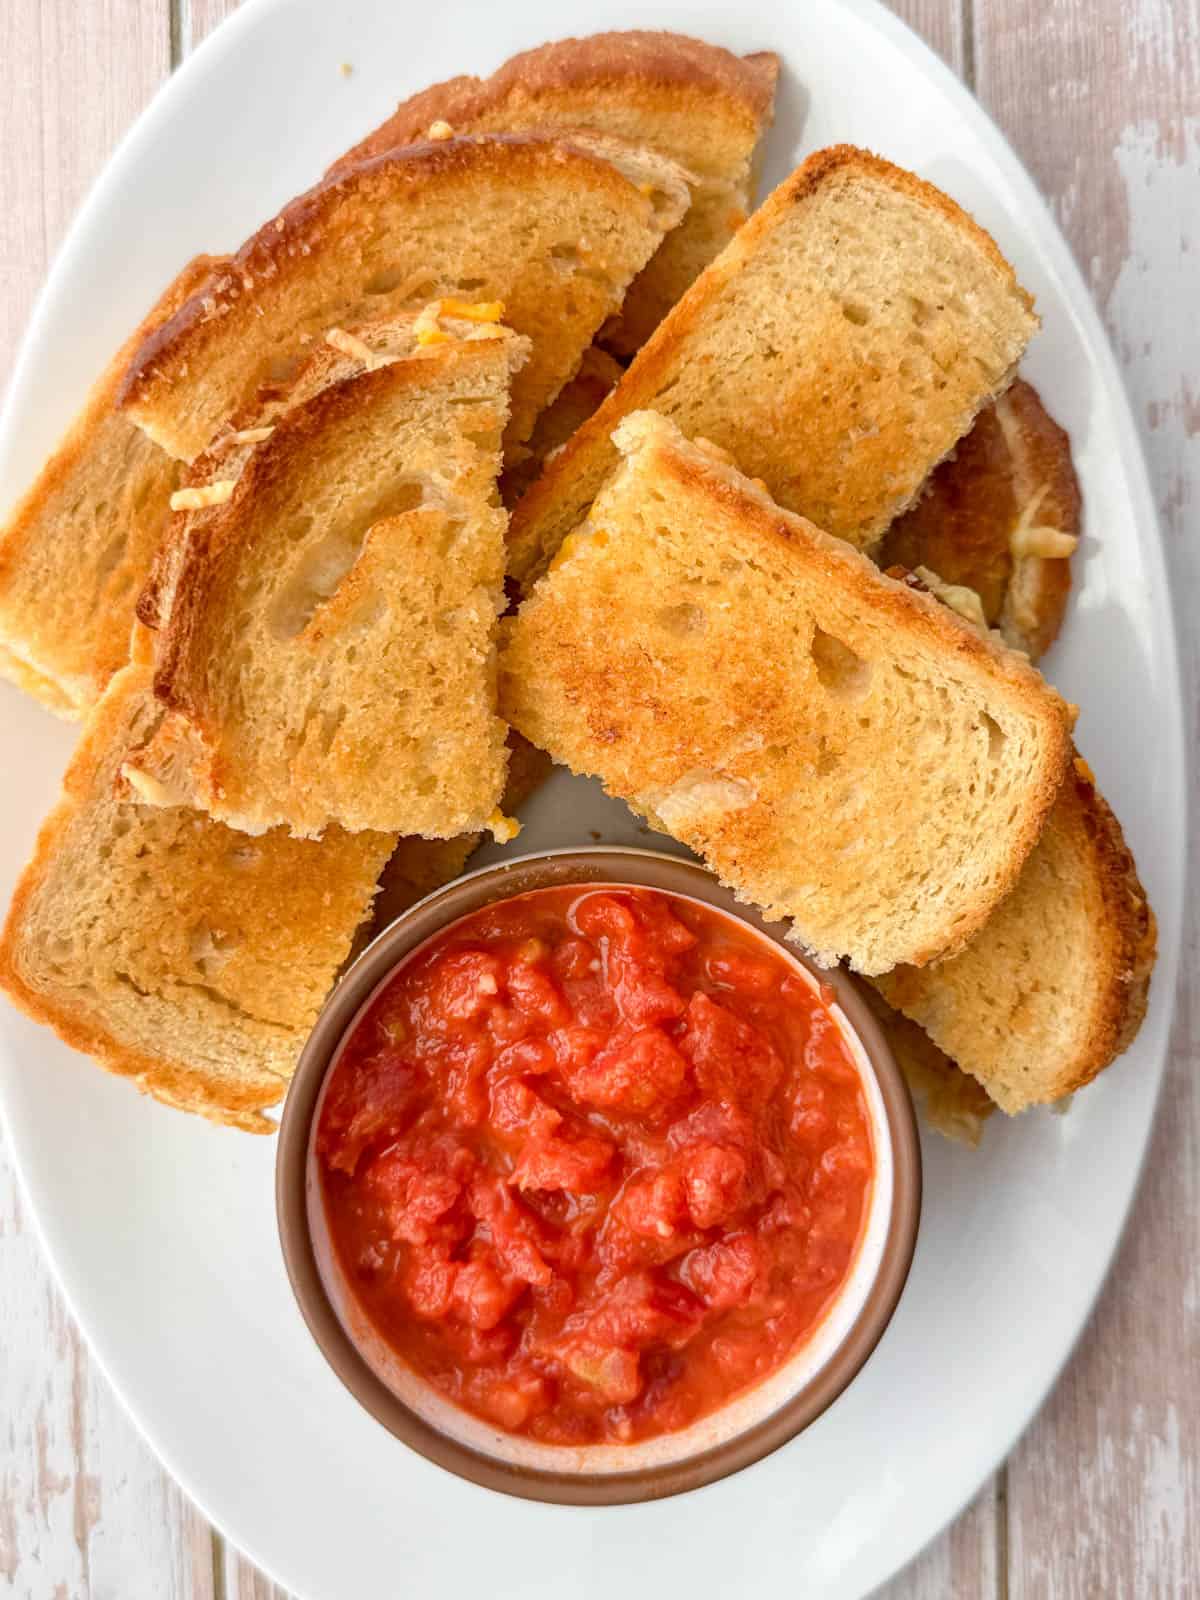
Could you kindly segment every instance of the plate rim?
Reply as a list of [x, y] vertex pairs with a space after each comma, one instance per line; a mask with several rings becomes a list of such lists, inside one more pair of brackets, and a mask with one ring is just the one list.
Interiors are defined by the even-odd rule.
[[[908, 24], [879, 0], [826, 0], [882, 35], [944, 95], [959, 120], [970, 126], [1013, 191], [1079, 322], [1083, 341], [1095, 363], [1120, 446], [1122, 476], [1128, 487], [1134, 526], [1148, 574], [1165, 600], [1159, 651], [1167, 668], [1162, 718], [1171, 726], [1175, 774], [1164, 802], [1183, 849], [1181, 881], [1188, 882], [1192, 778], [1196, 762], [1186, 738], [1185, 700], [1179, 629], [1162, 530], [1143, 444], [1114, 347], [1069, 243], [1022, 158], [994, 118], [950, 65]], [[220, 71], [220, 58], [271, 12], [286, 10], [305, 0], [244, 0], [163, 81], [108, 155], [74, 214], [34, 300], [0, 406], [0, 460], [4, 455], [26, 400], [37, 345], [61, 280], [94, 214], [106, 210], [110, 193], [173, 111], [173, 105], [201, 72]], [[1029, 1412], [1007, 1430], [1004, 1449], [956, 1501], [954, 1510], [933, 1529], [908, 1542], [901, 1562], [874, 1580], [877, 1585], [897, 1576], [952, 1525], [1037, 1419], [1076, 1351], [1110, 1278], [1144, 1180], [1147, 1154], [1162, 1105], [1168, 1063], [1170, 1026], [1177, 1010], [1186, 893], [1179, 892], [1167, 920], [1160, 920], [1155, 986], [1167, 992], [1163, 1047], [1152, 1064], [1155, 1080], [1132, 1181], [1104, 1263], [1074, 1335], [1041, 1385]], [[153, 1422], [141, 1416], [112, 1374], [75, 1303], [34, 1201], [6, 1095], [0, 1086], [0, 1118], [20, 1198], [54, 1282], [99, 1371], [139, 1436], [208, 1522], [282, 1588], [292, 1587], [250, 1541], [233, 1536], [173, 1459], [175, 1453], [155, 1440]]]

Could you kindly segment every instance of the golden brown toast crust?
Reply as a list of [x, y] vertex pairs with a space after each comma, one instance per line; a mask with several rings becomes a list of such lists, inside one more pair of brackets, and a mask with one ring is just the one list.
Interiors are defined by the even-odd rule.
[[[382, 872], [368, 936], [373, 938], [418, 900], [460, 875], [484, 840], [483, 833], [470, 833], [448, 840], [428, 840], [412, 836], [402, 838]], [[499, 810], [506, 816], [513, 817], [549, 774], [553, 763], [547, 755], [524, 739], [516, 730], [510, 729], [508, 738], [509, 762], [506, 783]]]
[[446, 121], [456, 132], [509, 105], [519, 105], [527, 116], [530, 106], [577, 98], [582, 91], [613, 90], [632, 102], [665, 98], [696, 105], [697, 115], [739, 118], [751, 139], [772, 107], [779, 58], [767, 51], [740, 58], [723, 49], [686, 36], [662, 31], [630, 30], [555, 41], [514, 56], [487, 79], [463, 75], [431, 87], [403, 101], [389, 119], [336, 161], [329, 172], [337, 173], [370, 156], [426, 138], [432, 124]]
[[[59, 861], [76, 817], [95, 802], [96, 789], [128, 734], [131, 705], [149, 698], [149, 674], [143, 646], [136, 653], [143, 659], [117, 675], [92, 715], [64, 777], [61, 796], [40, 830], [32, 858], [19, 878], [0, 939], [0, 985], [24, 1012], [52, 1029], [69, 1045], [92, 1056], [111, 1073], [131, 1079], [139, 1089], [168, 1104], [252, 1132], [273, 1132], [275, 1124], [260, 1113], [283, 1097], [286, 1077], [265, 1065], [246, 1060], [242, 1081], [214, 1080], [200, 1065], [176, 1058], [165, 1039], [161, 1052], [153, 1054], [114, 1034], [97, 1011], [59, 991], [47, 995], [26, 981], [20, 960], [22, 937], [47, 878]], [[290, 913], [315, 921], [330, 917], [320, 878], [322, 845], [277, 838], [271, 847], [278, 855], [261, 869], [255, 893], [278, 905], [290, 897]], [[339, 845], [344, 864], [377, 852], [379, 861], [386, 857], [386, 841], [364, 838]], [[232, 884], [219, 892], [233, 923], [237, 923], [236, 898], [244, 886]], [[179, 917], [189, 920], [206, 909], [203, 894], [179, 906]], [[233, 847], [241, 837], [198, 817], [197, 825], [218, 831]], [[188, 982], [184, 974], [163, 972], [164, 985]], [[259, 851], [262, 845], [245, 840], [246, 847]], [[353, 930], [345, 928], [346, 945]]]
[[623, 369], [613, 357], [596, 345], [585, 352], [579, 369], [572, 380], [562, 389], [554, 402], [542, 412], [529, 439], [524, 457], [505, 471], [500, 484], [502, 500], [510, 509], [539, 474], [548, 458], [565, 445], [578, 428], [590, 418], [621, 378]]
[[[973, 1071], [1003, 1109], [1012, 1114], [1036, 1104], [1051, 1104], [1091, 1082], [1130, 1045], [1145, 1015], [1157, 945], [1156, 922], [1118, 820], [1097, 790], [1088, 765], [1076, 756], [1047, 824], [1042, 848], [1054, 847], [1071, 862], [1071, 888], [1064, 892], [1058, 879], [1033, 879], [1051, 885], [1047, 893], [1077, 892], [1097, 947], [1089, 955], [1088, 1015], [1074, 1049], [1066, 1052], [1054, 1038], [1024, 1041], [1014, 1032], [1013, 1043], [1026, 1062], [1038, 1054], [1039, 1070], [1034, 1084], [1023, 1081], [1018, 1088], [991, 1076], [988, 1062], [973, 1063], [967, 1036], [957, 1052], [965, 1069]], [[952, 1040], [936, 1022], [940, 996], [956, 978], [951, 961], [947, 969], [898, 967], [877, 982], [887, 1001], [926, 1028], [946, 1048]], [[1045, 982], [1035, 954], [1027, 977], [1036, 991]], [[960, 1034], [971, 1027], [972, 1017], [959, 1007], [952, 1018]], [[986, 926], [966, 956], [985, 954], [989, 935]], [[1005, 995], [1002, 1003], [1020, 1010], [1021, 995]], [[1074, 951], [1049, 952], [1049, 959], [1073, 960]], [[984, 976], [977, 973], [972, 981], [976, 987]]]
[[[990, 235], [950, 198], [931, 185], [871, 153], [852, 146], [839, 145], [814, 153], [760, 206], [730, 244], [693, 285], [647, 341], [618, 384], [587, 424], [583, 425], [514, 508], [509, 537], [511, 570], [523, 585], [538, 575], [555, 551], [545, 548], [543, 523], [552, 518], [556, 502], [575, 480], [596, 478], [598, 458], [604, 471], [616, 460], [608, 440], [622, 418], [638, 410], [655, 408], [656, 400], [671, 382], [680, 350], [703, 325], [713, 305], [789, 209], [799, 205], [837, 175], [847, 173], [879, 180], [935, 211], [968, 236], [1032, 315], [1032, 301]], [[882, 480], [901, 472], [906, 463], [898, 457], [873, 463]], [[771, 488], [780, 499], [780, 485]]]
[[[189, 474], [188, 491], [199, 495], [218, 483], [228, 499], [175, 517], [138, 615], [158, 632], [154, 692], [171, 713], [127, 765], [127, 778], [153, 799], [189, 803], [248, 833], [285, 822], [299, 835], [317, 836], [328, 822], [447, 837], [484, 825], [502, 795], [505, 729], [494, 707], [494, 635], [503, 579], [503, 516], [495, 502], [496, 449], [507, 413], [508, 385], [527, 355], [528, 343], [494, 320], [429, 319], [429, 309], [332, 333], [294, 378], [217, 439]], [[279, 635], [269, 617], [290, 583], [310, 602], [301, 624]], [[224, 669], [238, 638], [250, 663], [241, 677]], [[432, 763], [422, 788], [405, 741]], [[332, 571], [327, 551], [343, 539], [345, 565]], [[285, 675], [269, 693], [255, 686], [274, 671]], [[311, 728], [333, 716], [334, 733], [312, 736]], [[340, 485], [334, 500], [321, 498], [332, 481]]]
[[[956, 908], [953, 934], [934, 945], [911, 944], [913, 964], [921, 966], [963, 948], [1010, 889], [1040, 834], [1070, 758], [1073, 713], [1023, 657], [980, 634], [940, 603], [882, 575], [868, 558], [776, 505], [768, 495], [700, 446], [689, 444], [657, 420], [638, 417], [626, 425], [652, 429], [654, 482], [665, 486], [673, 480], [712, 508], [695, 515], [715, 539], [726, 540], [730, 558], [754, 566], [756, 550], [771, 545], [797, 574], [847, 598], [847, 605], [870, 617], [873, 628], [954, 662], [956, 671], [974, 668], [986, 674], [994, 710], [1003, 699], [1038, 726], [1043, 759], [1022, 797], [1023, 817], [1012, 825], [1004, 858], [988, 878], [988, 892]], [[687, 751], [689, 765], [710, 766], [712, 751], [691, 737], [659, 682], [658, 645], [630, 645], [622, 599], [608, 574], [586, 591], [596, 609], [576, 624], [578, 595], [564, 596], [575, 557], [569, 549], [563, 563], [533, 590], [509, 632], [501, 664], [501, 703], [512, 724], [576, 770], [597, 773], [616, 796], [629, 800], [658, 785], [679, 783], [679, 751]], [[707, 826], [705, 839], [673, 832], [694, 848], [738, 861], [730, 880], [767, 869], [778, 847], [773, 805], [761, 803], [737, 807]], [[720, 773], [758, 790], [762, 781], [754, 751], [787, 738], [776, 703], [777, 686], [765, 681], [744, 763], [723, 762]], [[619, 543], [604, 526], [599, 506], [602, 561]], [[581, 532], [580, 562], [593, 546]], [[786, 906], [775, 906], [770, 915], [789, 916]], [[709, 702], [715, 727], [725, 725]], [[565, 739], [556, 717], [572, 729]], [[685, 672], [682, 655], [671, 671]]]
[[[418, 205], [431, 185], [444, 195], [462, 189], [464, 209], [481, 192], [491, 196], [505, 188], [536, 197], [569, 181], [576, 190], [607, 206], [614, 217], [638, 217], [637, 227], [661, 237], [663, 226], [654, 200], [600, 152], [603, 140], [590, 145], [536, 133], [499, 133], [416, 145], [377, 156], [328, 178], [292, 203], [244, 244], [225, 269], [140, 345], [117, 394], [118, 403], [144, 427], [160, 405], [170, 411], [169, 393], [224, 347], [228, 319], [244, 321], [247, 340], [254, 332], [250, 309], [274, 304], [279, 312], [292, 286], [304, 280], [310, 258], [366, 260], [372, 241], [373, 219], [381, 206]], [[221, 419], [206, 429], [195, 419], [170, 424], [180, 453], [191, 459], [207, 446]], [[417, 287], [402, 282], [378, 292], [369, 315], [382, 317], [413, 303]], [[680, 195], [667, 197], [676, 214], [686, 205], [686, 185], [677, 166], [655, 156], [658, 169], [680, 189]], [[521, 318], [514, 303], [508, 306], [508, 324], [523, 334], [545, 335], [531, 306]], [[243, 390], [225, 412], [245, 404], [265, 375], [248, 369]], [[575, 276], [576, 296], [588, 288], [599, 299], [611, 299], [611, 289]], [[322, 320], [362, 320], [365, 310], [353, 307]], [[532, 413], [512, 437], [519, 443], [534, 421]], [[514, 424], [525, 407], [514, 394]], [[538, 406], [553, 398], [568, 372]], [[195, 447], [184, 449], [179, 442], [185, 435]]]
[[[157, 447], [137, 434], [130, 422], [113, 414], [115, 399], [133, 355], [227, 259], [200, 255], [183, 268], [94, 384], [85, 405], [16, 507], [0, 538], [0, 671], [62, 715], [77, 716], [97, 698], [113, 674], [127, 661], [133, 605], [153, 553], [179, 469]], [[119, 561], [104, 574], [100, 593], [80, 592], [76, 627], [56, 627], [53, 638], [40, 637], [39, 618], [17, 590], [23, 570], [38, 559], [38, 547], [60, 544], [69, 537], [74, 502], [81, 499], [89, 509], [101, 494], [131, 511], [121, 526], [121, 512], [112, 511], [112, 535], [124, 539]], [[108, 464], [114, 480], [97, 485], [90, 482], [98, 458], [121, 454], [122, 460]], [[85, 581], [82, 575], [68, 567], [60, 573], [63, 585]], [[43, 574], [42, 586], [60, 574]]]
[[[420, 356], [395, 361], [372, 372], [364, 372], [351, 383], [332, 383], [319, 391], [288, 417], [288, 424], [255, 448], [228, 502], [208, 514], [189, 536], [185, 567], [178, 576], [167, 625], [159, 636], [154, 690], [160, 701], [204, 727], [206, 711], [203, 689], [205, 645], [202, 628], [214, 583], [227, 556], [236, 558], [242, 531], [245, 505], [267, 493], [274, 482], [286, 486], [293, 474], [296, 462], [307, 454], [310, 442], [318, 440], [341, 419], [352, 419], [377, 394], [390, 390], [419, 390], [428, 382], [429, 364]], [[455, 360], [487, 372], [496, 356], [486, 343], [437, 346], [437, 350], [453, 349]], [[143, 622], [157, 622], [157, 590], [151, 590], [140, 613]]]
[[919, 1025], [891, 1007], [868, 979], [859, 990], [882, 1029], [926, 1123], [944, 1137], [975, 1149], [979, 1144], [984, 1121], [996, 1108], [982, 1086], [939, 1049]]
[[[886, 534], [878, 556], [880, 566], [928, 567], [948, 584], [967, 586], [979, 594], [987, 622], [1037, 661], [1058, 635], [1067, 604], [1071, 580], [1069, 558], [1014, 557], [1010, 540], [1023, 514], [1033, 505], [1035, 523], [1078, 538], [1083, 504], [1072, 461], [1068, 434], [1048, 415], [1034, 388], [1019, 378], [996, 404], [984, 410], [952, 456], [935, 469], [918, 503], [894, 522]], [[1023, 570], [1014, 591], [1014, 573], [1019, 563]]]
[[1089, 1049], [1064, 1078], [1059, 1092], [1064, 1095], [1084, 1086], [1130, 1045], [1147, 1011], [1151, 975], [1157, 952], [1157, 924], [1118, 820], [1096, 787], [1088, 765], [1077, 757], [1063, 789], [1060, 812], [1073, 818], [1073, 826], [1088, 841], [1106, 914], [1104, 921], [1109, 934], [1108, 961], [1101, 975], [1104, 998], [1098, 1009]]

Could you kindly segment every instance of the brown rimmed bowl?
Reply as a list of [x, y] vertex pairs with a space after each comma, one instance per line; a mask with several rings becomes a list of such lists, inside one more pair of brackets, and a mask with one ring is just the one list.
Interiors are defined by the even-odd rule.
[[[277, 1151], [276, 1190], [278, 1221], [286, 1268], [303, 1317], [333, 1370], [357, 1401], [397, 1438], [444, 1468], [480, 1485], [527, 1499], [573, 1505], [623, 1504], [661, 1498], [705, 1485], [755, 1462], [798, 1434], [828, 1408], [862, 1368], [891, 1320], [912, 1263], [920, 1214], [921, 1162], [915, 1121], [906, 1085], [877, 1024], [850, 977], [814, 968], [782, 935], [782, 925], [765, 923], [697, 864], [653, 851], [618, 847], [554, 850], [507, 861], [455, 880], [406, 911], [357, 958], [331, 993], [301, 1057], [285, 1105]], [[362, 1311], [331, 1246], [313, 1140], [325, 1082], [359, 1020], [401, 963], [419, 946], [454, 921], [496, 901], [538, 889], [576, 885], [646, 887], [693, 899], [728, 915], [778, 947], [812, 983], [833, 987], [835, 1017], [861, 1072], [877, 1167], [868, 1212], [850, 1274], [814, 1332], [789, 1361], [760, 1384], [685, 1430], [630, 1445], [576, 1449], [546, 1445], [501, 1431], [448, 1402], [392, 1352]]]

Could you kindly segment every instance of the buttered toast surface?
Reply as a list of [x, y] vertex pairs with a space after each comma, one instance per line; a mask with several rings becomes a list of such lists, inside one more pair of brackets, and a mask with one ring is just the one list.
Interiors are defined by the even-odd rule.
[[792, 921], [795, 936], [827, 962], [846, 956], [860, 972], [884, 972], [901, 960], [922, 965], [962, 947], [1009, 891], [1040, 832], [1069, 761], [1071, 712], [1021, 655], [981, 638], [937, 602], [883, 576], [868, 559], [781, 508], [710, 449], [689, 442], [666, 420], [645, 412], [626, 419], [615, 439], [625, 459], [511, 624], [502, 660], [502, 707], [520, 731], [577, 771], [598, 775], [613, 792], [693, 849], [744, 898]]

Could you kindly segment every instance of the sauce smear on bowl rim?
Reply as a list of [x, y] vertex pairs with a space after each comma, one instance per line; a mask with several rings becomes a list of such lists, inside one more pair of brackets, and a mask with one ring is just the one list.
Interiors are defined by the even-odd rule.
[[802, 1349], [838, 1296], [855, 1260], [876, 1166], [859, 1070], [824, 993], [776, 946], [730, 915], [686, 897], [646, 888], [577, 886], [531, 890], [493, 903], [447, 926], [404, 959], [347, 1038], [328, 1076], [317, 1112], [316, 1157], [329, 1235], [357, 1304], [381, 1339], [445, 1398], [499, 1428], [554, 1446], [633, 1443], [685, 1428], [761, 1382]]

